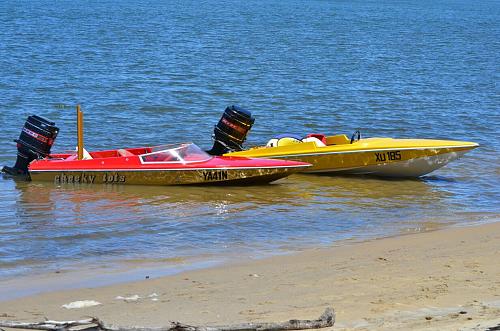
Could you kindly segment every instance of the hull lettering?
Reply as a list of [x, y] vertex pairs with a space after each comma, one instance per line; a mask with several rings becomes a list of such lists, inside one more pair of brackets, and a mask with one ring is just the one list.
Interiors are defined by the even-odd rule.
[[108, 173], [110, 174], [105, 173], [103, 176], [102, 181], [103, 179], [103, 183], [125, 183], [126, 181], [126, 177], [117, 173]]
[[402, 159], [400, 151], [388, 151], [390, 152], [382, 153], [373, 153], [375, 154], [376, 162], [394, 161], [398, 161]]
[[228, 174], [226, 170], [217, 170], [215, 171], [203, 171], [203, 176], [205, 181], [214, 181], [227, 180], [228, 178]]
[[57, 183], [80, 183], [85, 184], [90, 183], [90, 184], [94, 183], [96, 175], [89, 175], [84, 173], [76, 175], [61, 173], [60, 175], [56, 175], [54, 178], [54, 182]]

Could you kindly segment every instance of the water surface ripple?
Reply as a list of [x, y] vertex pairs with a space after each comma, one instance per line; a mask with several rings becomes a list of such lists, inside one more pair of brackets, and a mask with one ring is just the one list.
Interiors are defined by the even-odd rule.
[[295, 176], [273, 185], [243, 188], [78, 186], [31, 183], [0, 177], [0, 277], [31, 273], [48, 266], [51, 271], [81, 263], [105, 264], [124, 259], [163, 259], [202, 256], [211, 258], [232, 255], [260, 256], [325, 245], [344, 239], [362, 239], [455, 224], [490, 221], [498, 218], [499, 184], [500, 91], [499, 87], [500, 9], [499, 1], [418, 1], [324, 1], [320, 0], [180, 1], [21, 1], [5, 0], [0, 2], [0, 164], [12, 164], [15, 159], [15, 143], [26, 116], [35, 113], [54, 120], [62, 130], [54, 149], [73, 149], [76, 143], [74, 105], [80, 102], [85, 110], [87, 147], [93, 149], [192, 141], [208, 149], [213, 126], [226, 106], [235, 103], [252, 111], [257, 120], [248, 140], [248, 145], [262, 144], [275, 133], [350, 133], [359, 128], [365, 136], [383, 136], [455, 139], [479, 142], [481, 147], [453, 164], [420, 180], [385, 180], [370, 178], [315, 176]]

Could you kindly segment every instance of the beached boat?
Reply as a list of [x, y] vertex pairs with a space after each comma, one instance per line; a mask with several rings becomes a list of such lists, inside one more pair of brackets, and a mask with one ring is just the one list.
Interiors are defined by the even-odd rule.
[[268, 183], [279, 179], [310, 166], [305, 163], [280, 160], [254, 159], [243, 157], [227, 157], [211, 156], [192, 143], [187, 143], [174, 146], [171, 145], [100, 151], [85, 153], [86, 157], [81, 160], [77, 160], [77, 153], [67, 154], [52, 154], [46, 158], [32, 161], [28, 167], [29, 175], [32, 181], [50, 181], [58, 183], [103, 184], [174, 185], [199, 184], [226, 184], [242, 185]]
[[232, 152], [224, 155], [232, 156], [274, 158], [299, 161], [310, 163], [311, 167], [302, 169], [301, 172], [310, 173], [357, 174], [396, 177], [418, 177], [429, 173], [444, 166], [450, 162], [457, 159], [469, 151], [479, 146], [477, 143], [462, 141], [421, 139], [361, 138], [359, 132], [355, 132], [351, 139], [344, 135], [327, 136], [320, 134], [311, 134], [303, 138], [291, 135], [284, 135], [271, 139], [266, 146], [252, 148], [247, 150]]
[[25, 176], [34, 181], [51, 181], [57, 183], [100, 184], [178, 185], [210, 184], [243, 185], [267, 183], [280, 179], [311, 165], [306, 163], [282, 160], [254, 159], [243, 157], [227, 157], [211, 155], [191, 143], [122, 149], [87, 152], [83, 147], [83, 115], [78, 107], [78, 147], [76, 152], [52, 154], [50, 150], [59, 131], [55, 124], [39, 116], [29, 116], [17, 141], [18, 156], [14, 167], [5, 166], [2, 171], [11, 175]]
[[272, 139], [264, 146], [244, 149], [242, 145], [254, 121], [251, 113], [235, 106], [231, 106], [226, 109], [214, 130], [214, 145], [211, 151], [214, 155], [236, 156], [243, 157], [284, 159], [310, 163], [311, 167], [301, 169], [300, 171], [306, 173], [357, 174], [396, 177], [419, 177], [442, 167], [480, 145], [476, 143], [463, 141], [422, 139], [362, 138], [358, 130], [349, 138], [343, 134], [331, 136], [326, 136], [322, 134], [310, 134], [304, 137], [286, 134], [278, 136]]

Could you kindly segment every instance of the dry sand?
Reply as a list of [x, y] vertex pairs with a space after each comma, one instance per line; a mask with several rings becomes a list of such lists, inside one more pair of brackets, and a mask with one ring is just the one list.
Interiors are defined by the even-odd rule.
[[[0, 319], [37, 321], [46, 317], [52, 319], [73, 319], [85, 316], [97, 316], [106, 321], [126, 325], [159, 326], [173, 320], [196, 324], [221, 324], [252, 321], [280, 321], [292, 318], [309, 319], [318, 317], [328, 305], [335, 308], [337, 319], [334, 330], [483, 330], [500, 325], [500, 222], [491, 224], [462, 228], [453, 228], [310, 251], [290, 256], [282, 256], [206, 269], [185, 272], [177, 275], [103, 287], [51, 292], [13, 300], [0, 302]], [[67, 309], [60, 306], [79, 300], [94, 300], [100, 302], [99, 306], [77, 309]], [[120, 296], [130, 299], [115, 299]]]

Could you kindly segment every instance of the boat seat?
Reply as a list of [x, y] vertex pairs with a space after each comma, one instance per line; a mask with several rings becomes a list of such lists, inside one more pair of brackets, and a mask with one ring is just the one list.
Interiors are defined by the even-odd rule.
[[317, 147], [324, 147], [327, 145], [319, 139], [315, 137], [308, 137], [303, 139], [302, 138], [302, 142], [313, 142], [315, 143]]
[[316, 138], [324, 144], [323, 146], [326, 146], [327, 144], [327, 138], [324, 134], [310, 133], [312, 134], [308, 134], [305, 139], [314, 137], [315, 138]]
[[301, 143], [300, 137], [298, 138], [295, 137], [290, 135], [280, 135], [268, 141], [268, 142], [265, 147], [281, 147]]
[[135, 156], [135, 154], [131, 153], [131, 152], [124, 149], [118, 149], [117, 152], [119, 156], [124, 157], [131, 156]]

